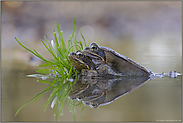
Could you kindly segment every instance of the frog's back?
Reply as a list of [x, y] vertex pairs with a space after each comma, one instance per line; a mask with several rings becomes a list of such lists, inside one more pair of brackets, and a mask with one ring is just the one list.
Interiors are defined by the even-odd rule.
[[106, 63], [116, 70], [118, 72], [122, 74], [128, 76], [126, 75], [130, 75], [134, 76], [136, 75], [140, 76], [138, 75], [148, 76], [152, 74], [154, 72], [152, 72], [141, 65], [123, 55], [122, 55], [111, 49], [107, 47], [106, 47], [98, 46], [105, 51]]

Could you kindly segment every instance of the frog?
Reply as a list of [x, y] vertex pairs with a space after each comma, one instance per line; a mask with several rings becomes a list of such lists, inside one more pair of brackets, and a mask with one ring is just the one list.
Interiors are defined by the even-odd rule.
[[82, 52], [83, 52], [85, 56], [90, 58], [95, 65], [96, 68], [95, 68], [100, 76], [108, 75], [119, 76], [149, 76], [154, 73], [153, 72], [147, 69], [141, 65], [137, 63], [131, 59], [125, 56], [120, 54], [113, 50], [107, 47], [101, 46], [95, 43], [91, 43], [89, 47], [85, 47]]

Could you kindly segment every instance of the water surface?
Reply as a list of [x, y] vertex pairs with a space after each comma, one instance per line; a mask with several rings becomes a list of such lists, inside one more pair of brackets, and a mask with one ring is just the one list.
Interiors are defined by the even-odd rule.
[[[93, 109], [86, 105], [82, 114], [80, 114], [82, 107], [76, 107], [76, 121], [147, 121], [170, 120], [181, 120], [181, 84], [182, 76], [178, 76], [177, 78], [171, 78], [167, 77], [163, 78], [155, 78], [149, 81], [134, 91], [130, 93], [119, 98], [113, 102], [107, 105], [101, 106], [97, 109]], [[36, 102], [32, 102], [25, 107], [20, 111], [16, 117], [14, 115], [20, 107], [39, 93], [43, 91], [48, 85], [42, 83], [38, 83], [36, 78], [28, 78], [27, 75], [30, 74], [37, 73], [34, 71], [38, 68], [23, 63], [19, 63], [15, 61], [2, 61], [2, 121], [54, 121], [53, 114], [53, 110], [49, 106], [46, 111], [41, 111], [42, 108], [46, 103], [49, 96], [50, 92], [48, 92], [40, 97]], [[111, 49], [114, 49], [124, 55], [129, 57], [137, 62], [142, 65], [156, 73], [167, 72], [174, 70], [181, 73], [181, 53], [174, 51], [176, 44], [172, 44], [171, 43], [165, 44], [168, 48], [171, 45], [171, 49], [165, 48], [161, 48], [154, 50], [154, 48], [148, 48], [147, 44], [145, 48], [143, 45], [138, 45], [134, 46], [125, 44], [125, 45], [132, 50], [127, 50], [123, 44], [119, 44], [125, 48], [123, 49], [115, 47]], [[64, 107], [63, 116], [60, 117], [60, 121], [73, 121], [73, 114], [69, 110], [67, 102]]]

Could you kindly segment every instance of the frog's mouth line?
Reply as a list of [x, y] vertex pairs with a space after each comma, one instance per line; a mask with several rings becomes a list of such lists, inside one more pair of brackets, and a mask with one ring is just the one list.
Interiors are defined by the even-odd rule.
[[72, 63], [73, 62], [72, 64], [77, 64], [80, 63], [80, 66], [85, 66], [86, 68], [84, 69], [89, 69], [89, 66], [84, 63], [83, 61], [76, 59], [72, 59]]
[[74, 57], [72, 56], [74, 55], [70, 55], [69, 58], [72, 62], [71, 63], [74, 67], [76, 63], [77, 66], [79, 62], [79, 65], [85, 68], [85, 69], [89, 69], [89, 66], [86, 64], [81, 60], [77, 59]]

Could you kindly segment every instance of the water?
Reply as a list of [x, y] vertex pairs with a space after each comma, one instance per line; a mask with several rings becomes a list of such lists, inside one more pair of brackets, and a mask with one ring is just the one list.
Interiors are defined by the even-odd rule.
[[[76, 107], [76, 121], [161, 121], [165, 120], [174, 121], [181, 121], [181, 86], [182, 76], [178, 76], [177, 78], [163, 77], [165, 78], [155, 78], [149, 81], [134, 91], [119, 98], [113, 102], [107, 105], [101, 106], [97, 109], [93, 109], [86, 105], [81, 115], [82, 107]], [[53, 110], [50, 103], [46, 111], [40, 111], [45, 104], [49, 96], [50, 92], [48, 92], [41, 96], [36, 102], [32, 102], [26, 106], [20, 111], [16, 117], [14, 116], [17, 110], [23, 105], [35, 96], [44, 90], [48, 85], [42, 83], [38, 83], [36, 78], [31, 78], [26, 76], [37, 72], [34, 71], [39, 67], [34, 67], [29, 65], [24, 62], [8, 61], [2, 60], [2, 121], [10, 121], [8, 122], [17, 121], [54, 121]], [[156, 73], [168, 72], [176, 70], [177, 72], [181, 73], [181, 49], [179, 43], [172, 41], [167, 41], [166, 43], [157, 45], [153, 42], [145, 42], [141, 43], [131, 42], [126, 43], [122, 42], [116, 42], [114, 46], [109, 43], [102, 43], [98, 45], [109, 47], [124, 55], [128, 57], [152, 71]], [[69, 110], [68, 105], [69, 104], [65, 103], [63, 113], [59, 120], [62, 121], [73, 121], [73, 114]], [[2, 51], [3, 55], [6, 54]]]

